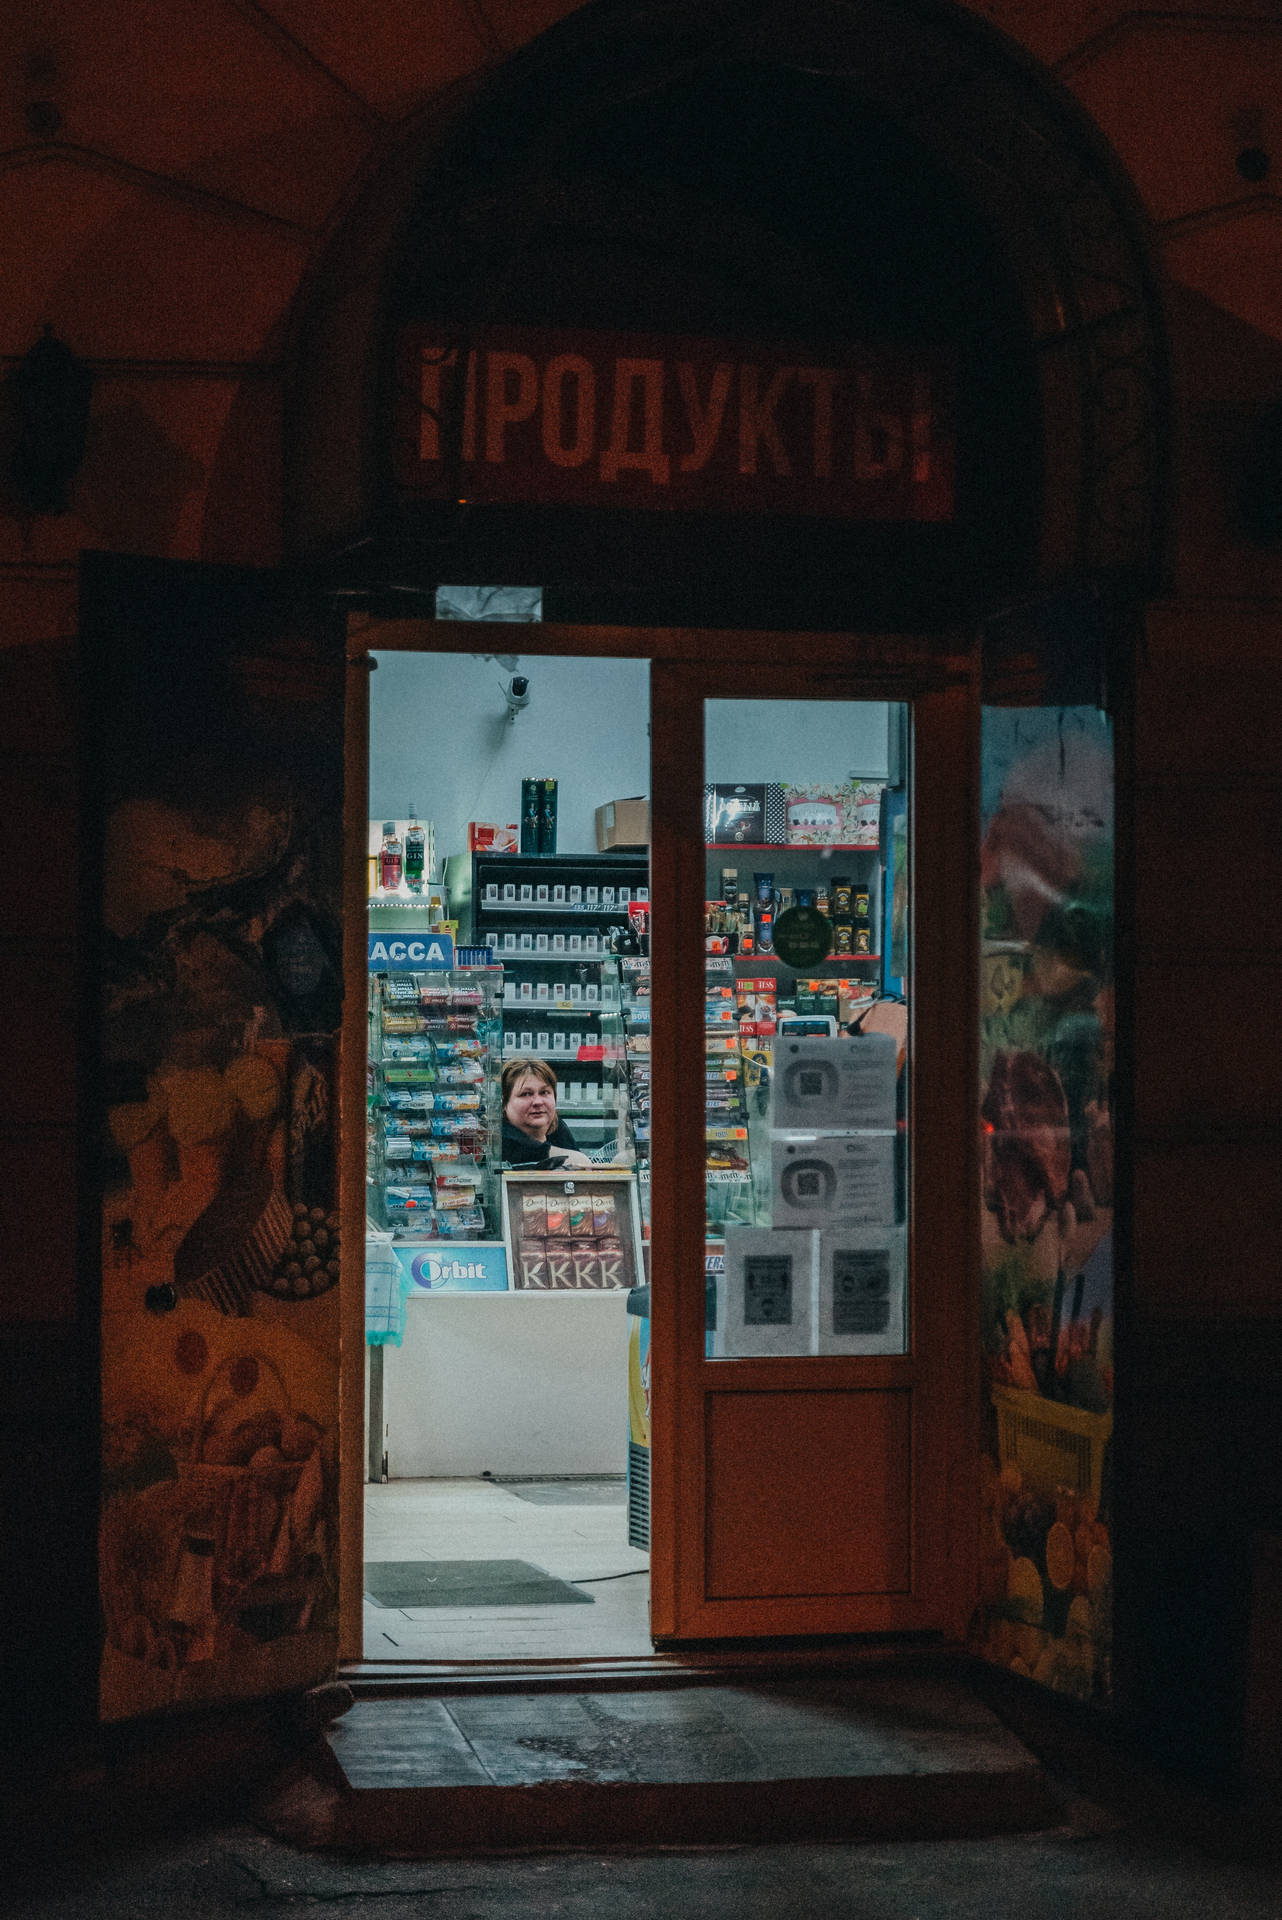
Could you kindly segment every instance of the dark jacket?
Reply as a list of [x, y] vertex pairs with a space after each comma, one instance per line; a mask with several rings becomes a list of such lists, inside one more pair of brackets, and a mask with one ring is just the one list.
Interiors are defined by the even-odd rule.
[[505, 1119], [502, 1126], [502, 1160], [512, 1168], [540, 1168], [553, 1166], [552, 1153], [553, 1149], [577, 1150], [577, 1143], [571, 1131], [563, 1120], [558, 1119], [558, 1125], [543, 1143], [535, 1141]]

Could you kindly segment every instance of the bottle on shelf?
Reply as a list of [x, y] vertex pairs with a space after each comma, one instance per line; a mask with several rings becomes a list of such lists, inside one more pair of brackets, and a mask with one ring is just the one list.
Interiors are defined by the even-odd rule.
[[402, 844], [397, 834], [395, 821], [384, 821], [383, 826], [383, 838], [379, 859], [380, 885], [383, 891], [395, 891], [401, 884], [403, 868]]
[[558, 784], [555, 778], [545, 777], [539, 783], [538, 845], [536, 850], [542, 855], [555, 855], [557, 839], [557, 794]]
[[412, 808], [404, 842], [404, 878], [411, 891], [417, 893], [422, 890], [425, 877], [425, 846], [426, 838], [424, 830], [419, 824]]
[[520, 829], [520, 851], [522, 855], [538, 855], [540, 847], [541, 781], [526, 777], [522, 782]]

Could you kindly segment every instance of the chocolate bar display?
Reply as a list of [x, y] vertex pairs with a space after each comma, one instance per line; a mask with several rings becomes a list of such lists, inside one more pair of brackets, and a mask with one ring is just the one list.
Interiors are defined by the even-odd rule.
[[510, 1173], [504, 1176], [504, 1214], [512, 1288], [524, 1291], [620, 1291], [641, 1283], [643, 1274], [635, 1176], [618, 1172], [555, 1177], [544, 1173]]

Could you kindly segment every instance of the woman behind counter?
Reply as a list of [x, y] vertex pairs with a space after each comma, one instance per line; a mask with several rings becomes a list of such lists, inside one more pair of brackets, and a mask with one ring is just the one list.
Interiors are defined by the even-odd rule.
[[500, 1076], [503, 1107], [502, 1130], [502, 1160], [513, 1168], [557, 1167], [575, 1169], [588, 1168], [592, 1163], [576, 1147], [574, 1136], [557, 1113], [557, 1078], [552, 1066], [537, 1057], [519, 1056], [505, 1062]]

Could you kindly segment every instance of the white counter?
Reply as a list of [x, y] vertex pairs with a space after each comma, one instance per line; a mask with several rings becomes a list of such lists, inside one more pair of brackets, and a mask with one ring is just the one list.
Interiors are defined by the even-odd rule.
[[407, 1301], [407, 1327], [402, 1347], [384, 1347], [384, 1407], [389, 1478], [475, 1477], [481, 1474], [565, 1476], [625, 1472], [627, 1451], [627, 1292], [511, 1292], [497, 1293], [416, 1293]]

